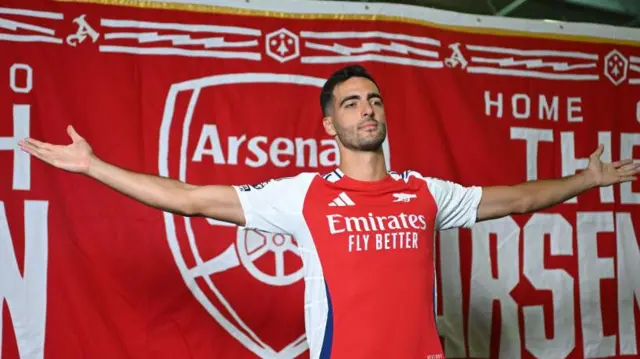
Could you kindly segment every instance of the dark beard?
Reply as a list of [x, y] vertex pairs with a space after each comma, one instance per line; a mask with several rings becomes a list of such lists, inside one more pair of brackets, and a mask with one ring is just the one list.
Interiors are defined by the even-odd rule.
[[371, 139], [365, 140], [358, 140], [357, 135], [349, 136], [343, 136], [339, 133], [343, 131], [338, 131], [337, 136], [340, 141], [345, 148], [355, 151], [371, 152], [375, 152], [381, 149], [383, 143], [386, 137], [386, 123], [379, 123], [379, 126], [382, 126], [380, 133], [375, 137]]

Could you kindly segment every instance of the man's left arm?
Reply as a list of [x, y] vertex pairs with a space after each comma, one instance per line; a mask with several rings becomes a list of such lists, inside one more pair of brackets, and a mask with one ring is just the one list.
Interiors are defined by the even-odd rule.
[[512, 186], [496, 186], [483, 188], [483, 194], [478, 208], [477, 221], [503, 217], [508, 215], [528, 213], [538, 211], [566, 201], [592, 188], [606, 186], [636, 180], [636, 176], [639, 172], [640, 164], [633, 163], [632, 158], [612, 163], [604, 163], [599, 159], [605, 147], [601, 145], [590, 157], [588, 167], [583, 171], [571, 176], [557, 179], [540, 180], [527, 182]]

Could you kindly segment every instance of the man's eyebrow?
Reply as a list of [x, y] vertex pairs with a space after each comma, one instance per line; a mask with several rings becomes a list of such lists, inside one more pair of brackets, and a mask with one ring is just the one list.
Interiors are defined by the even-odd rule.
[[[341, 106], [346, 102], [350, 100], [359, 99], [360, 99], [360, 96], [356, 94], [348, 96], [341, 100], [339, 106]], [[378, 93], [370, 93], [367, 95], [367, 99], [369, 100], [373, 98], [377, 98], [382, 100], [382, 98], [380, 94]]]
[[339, 106], [341, 106], [346, 102], [350, 100], [356, 99], [360, 99], [360, 96], [356, 94], [348, 96], [341, 100]]

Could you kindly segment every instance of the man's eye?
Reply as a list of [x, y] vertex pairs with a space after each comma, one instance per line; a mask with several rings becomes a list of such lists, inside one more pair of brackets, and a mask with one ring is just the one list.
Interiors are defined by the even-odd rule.
[[356, 105], [355, 102], [350, 102], [346, 104], [345, 107], [350, 108], [356, 107], [354, 106]]

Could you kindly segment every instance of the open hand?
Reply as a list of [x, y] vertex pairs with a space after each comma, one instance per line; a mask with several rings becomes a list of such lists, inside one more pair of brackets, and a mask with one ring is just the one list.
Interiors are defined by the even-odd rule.
[[85, 139], [80, 136], [70, 124], [67, 128], [67, 132], [72, 139], [72, 143], [68, 145], [55, 145], [39, 141], [31, 138], [27, 138], [18, 142], [21, 149], [43, 161], [53, 166], [70, 172], [87, 173], [93, 156], [93, 152], [90, 146]]
[[634, 163], [632, 159], [627, 159], [611, 163], [603, 163], [600, 159], [605, 147], [601, 144], [594, 153], [590, 157], [589, 164], [585, 171], [591, 175], [597, 186], [608, 186], [614, 184], [636, 180], [637, 179], [636, 175], [640, 172], [640, 163]]

